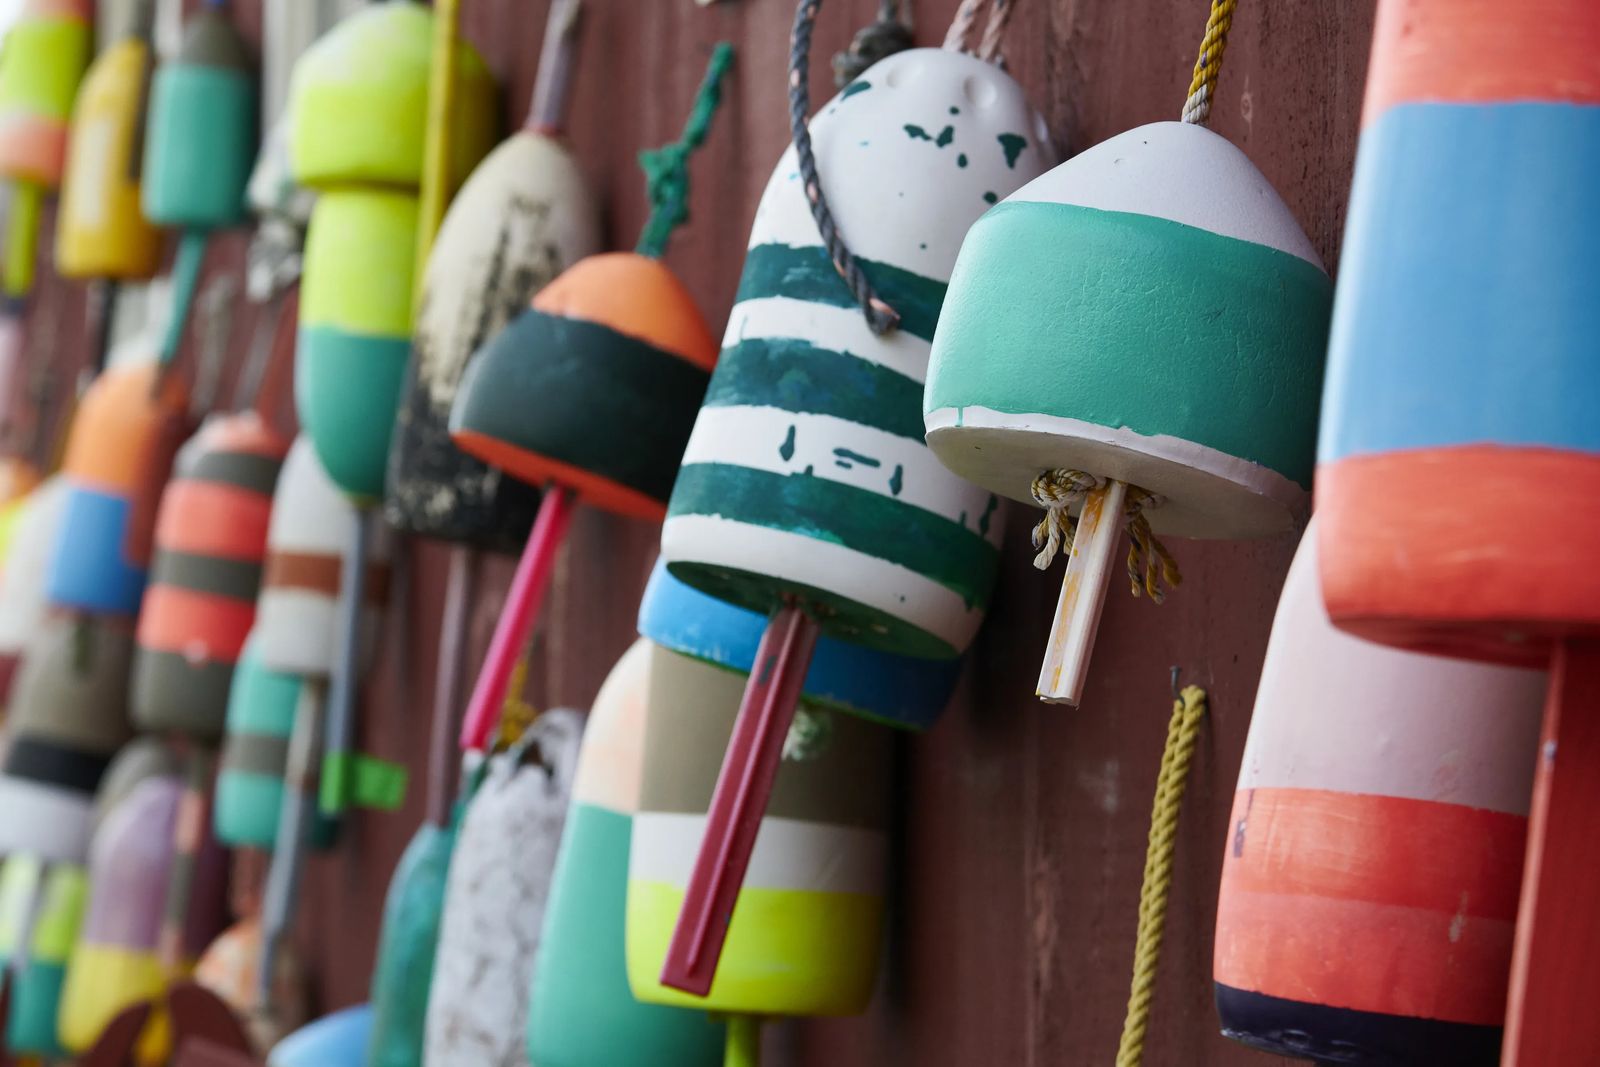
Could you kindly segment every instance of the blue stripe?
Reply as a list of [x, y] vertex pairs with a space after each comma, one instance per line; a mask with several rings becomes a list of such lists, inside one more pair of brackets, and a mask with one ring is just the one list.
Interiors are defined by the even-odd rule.
[[[819, 641], [803, 688], [807, 698], [898, 726], [920, 730], [931, 726], [947, 705], [962, 668], [960, 659], [941, 661], [906, 657], [880, 652], [849, 643], [824, 638]], [[751, 670], [766, 621], [759, 615], [700, 592], [669, 574], [664, 561], [657, 561], [640, 608], [639, 632], [663, 647], [740, 672]]]
[[1466, 105], [1424, 103], [1395, 106], [1362, 134], [1336, 300], [1319, 451], [1321, 461], [1392, 450], [1483, 442], [1600, 452], [1595, 374], [1600, 362], [1600, 184], [1600, 107], [1545, 103]]
[[132, 504], [127, 497], [96, 491], [77, 484], [69, 484], [60, 533], [49, 570], [47, 591], [50, 601], [59, 606], [97, 614], [137, 616], [146, 580], [146, 570], [132, 566], [126, 555]]

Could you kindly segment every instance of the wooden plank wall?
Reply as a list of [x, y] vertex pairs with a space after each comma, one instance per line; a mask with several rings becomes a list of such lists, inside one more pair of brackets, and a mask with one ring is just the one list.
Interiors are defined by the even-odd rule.
[[[784, 1065], [1085, 1065], [1111, 1062], [1125, 1005], [1149, 807], [1170, 702], [1169, 669], [1210, 689], [1213, 714], [1203, 733], [1181, 827], [1176, 881], [1146, 1063], [1206, 1067], [1269, 1062], [1218, 1037], [1209, 992], [1215, 890], [1233, 786], [1278, 591], [1294, 548], [1294, 538], [1254, 544], [1176, 543], [1187, 581], [1162, 607], [1114, 592], [1101, 631], [1087, 697], [1080, 711], [1038, 705], [1031, 689], [1059, 579], [1032, 570], [1026, 532], [1031, 516], [1017, 513], [998, 594], [953, 708], [934, 732], [901, 743], [897, 905], [881, 994], [867, 1017], [769, 1027], [771, 1060]], [[786, 143], [784, 72], [793, 0], [728, 0], [706, 9], [685, 0], [588, 0], [586, 37], [573, 98], [571, 140], [604, 200], [612, 244], [631, 247], [647, 211], [634, 153], [676, 137], [713, 42], [728, 38], [740, 51], [727, 102], [693, 168], [693, 218], [668, 255], [712, 322], [721, 322], [734, 292], [750, 219], [769, 170]], [[1214, 127], [1243, 147], [1277, 187], [1331, 267], [1337, 259], [1372, 23], [1372, 0], [1245, 0], [1239, 6], [1214, 113]], [[447, 551], [422, 543], [412, 547], [412, 579], [364, 701], [363, 734], [371, 751], [410, 764], [420, 785], [401, 814], [355, 818], [340, 850], [313, 863], [300, 936], [326, 1009], [363, 999], [389, 871], [417, 822]], [[1177, 117], [1207, 12], [1206, 0], [1019, 0], [1006, 54], [1063, 145], [1087, 146], [1138, 123]], [[633, 636], [635, 607], [654, 553], [656, 529], [586, 511], [578, 518], [551, 597], [529, 687], [536, 703], [584, 706]], [[463, 0], [465, 31], [504, 82], [507, 114], [520, 122], [534, 75], [548, 0]], [[33, 304], [30, 329], [52, 320], [60, 335], [59, 367], [80, 361], [82, 290], [50, 279]], [[878, 0], [829, 0], [819, 17], [813, 100], [832, 92], [820, 62], [875, 13]], [[511, 562], [485, 565], [473, 617], [473, 664], [487, 642]], [[958, 0], [914, 0], [918, 42], [938, 44]], [[245, 239], [240, 233], [219, 240], [211, 271], [240, 271]], [[244, 25], [258, 32], [261, 0], [234, 0]], [[233, 332], [235, 365], [254, 316], [241, 308]]]

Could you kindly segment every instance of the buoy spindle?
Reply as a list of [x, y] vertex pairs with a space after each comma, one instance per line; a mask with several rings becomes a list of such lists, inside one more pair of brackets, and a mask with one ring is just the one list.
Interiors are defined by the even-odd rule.
[[1076, 706], [1080, 703], [1100, 619], [1114, 569], [1113, 558], [1121, 535], [1128, 484], [1112, 479], [1087, 493], [1072, 543], [1036, 692], [1043, 701]]

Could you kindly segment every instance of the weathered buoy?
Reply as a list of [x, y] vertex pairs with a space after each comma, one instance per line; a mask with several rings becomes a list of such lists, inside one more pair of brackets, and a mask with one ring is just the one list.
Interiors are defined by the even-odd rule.
[[45, 621], [29, 643], [19, 668], [9, 720], [10, 743], [0, 772], [0, 855], [16, 852], [32, 854], [48, 862], [83, 863], [88, 853], [94, 796], [111, 759], [131, 734], [126, 703], [127, 680], [133, 651], [132, 636], [119, 620], [76, 619], [55, 615]]
[[62, 466], [62, 476], [69, 489], [62, 526], [49, 570], [48, 596], [57, 606], [100, 615], [137, 616], [150, 564], [158, 501], [176, 452], [189, 427], [186, 389], [177, 375], [165, 375], [157, 383], [158, 367], [144, 363], [110, 369], [94, 381], [78, 405]]
[[428, 1004], [423, 1062], [429, 1067], [526, 1067], [525, 1033], [530, 980], [570, 794], [583, 728], [583, 715], [566, 708], [543, 712], [520, 741], [504, 754], [489, 757], [485, 776], [465, 811], [452, 855]]
[[[367, 504], [381, 500], [391, 435], [409, 349], [417, 216], [416, 188], [421, 175], [433, 14], [421, 3], [399, 0], [366, 8], [342, 21], [308, 50], [296, 65], [290, 97], [290, 158], [297, 181], [320, 192], [306, 241], [295, 396], [300, 419], [329, 475], [341, 489]], [[477, 51], [463, 43], [458, 50], [459, 85], [451, 179], [459, 183], [494, 143], [498, 115], [492, 78]]]
[[1468, 664], [1384, 648], [1340, 633], [1329, 623], [1319, 584], [1315, 521], [1294, 561], [1280, 602], [1245, 750], [1223, 865], [1213, 968], [1223, 1033], [1278, 1054], [1321, 1062], [1498, 1065], [1545, 677], [1534, 671]]
[[[89, 909], [68, 966], [59, 1019], [60, 1041], [72, 1053], [87, 1051], [107, 1023], [125, 1007], [161, 996], [169, 976], [158, 952], [168, 882], [174, 859], [173, 841], [184, 786], [176, 776], [145, 778], [112, 810], [97, 831], [89, 859]], [[157, 1062], [170, 1042], [164, 1020], [151, 1024], [141, 1041], [142, 1061]]]
[[538, 78], [525, 124], [478, 165], [452, 202], [426, 265], [403, 397], [390, 450], [384, 514], [388, 523], [405, 532], [509, 552], [521, 549], [537, 509], [537, 489], [461, 451], [450, 439], [447, 421], [470, 356], [501, 331], [542, 287], [575, 262], [601, 249], [598, 209], [576, 162], [560, 137], [580, 7], [578, 0], [552, 4]]
[[161, 264], [162, 234], [141, 212], [141, 180], [140, 131], [144, 125], [147, 81], [154, 63], [149, 37], [153, 8], [152, 0], [138, 0], [125, 11], [129, 21], [121, 35], [92, 62], [81, 84], [73, 110], [59, 214], [56, 223], [55, 268], [64, 278], [75, 279], [143, 280], [153, 276]]
[[12, 185], [8, 207], [4, 289], [9, 297], [25, 295], [32, 287], [41, 204], [44, 194], [60, 185], [65, 165], [70, 115], [78, 89], [92, 53], [92, 19], [94, 6], [90, 0], [28, 0], [7, 32], [8, 45], [0, 59], [0, 175]]
[[[779, 160], [757, 210], [739, 290], [717, 366], [674, 484], [661, 549], [673, 575], [701, 591], [771, 618], [728, 769], [728, 780], [754, 769], [754, 790], [721, 790], [682, 925], [687, 939], [669, 959], [669, 984], [702, 992], [710, 986], [730, 907], [817, 633], [889, 653], [939, 660], [956, 659], [976, 634], [997, 571], [1002, 519], [995, 496], [954, 476], [925, 448], [920, 413], [929, 348], [962, 237], [989, 204], [1039, 173], [1054, 158], [1042, 122], [1018, 84], [997, 65], [948, 49], [913, 49], [882, 60], [828, 103], [808, 124], [816, 177], [805, 176], [795, 147]], [[870, 324], [820, 236], [811, 197], [823, 194], [865, 280], [876, 290]], [[775, 715], [756, 714], [766, 696]]]
[[[25, 961], [16, 957], [17, 944], [9, 954], [4, 944], [0, 942], [0, 956], [12, 956], [10, 1017], [4, 1036], [5, 1049], [13, 1055], [58, 1058], [64, 1054], [57, 1032], [57, 1021], [68, 960], [83, 921], [87, 899], [87, 874], [81, 863], [59, 863], [48, 865], [38, 886], [38, 900], [27, 941]], [[38, 862], [29, 857], [13, 856], [6, 860], [5, 876], [0, 877], [0, 893], [6, 892], [13, 864]]]
[[661, 260], [674, 229], [688, 219], [688, 158], [707, 136], [735, 51], [725, 42], [715, 47], [681, 140], [643, 157], [654, 208], [635, 252], [590, 255], [536, 294], [530, 307], [472, 359], [457, 393], [449, 424], [452, 439], [463, 451], [546, 491], [467, 710], [461, 736], [463, 747], [481, 750], [499, 712], [516, 657], [532, 627], [575, 501], [582, 500], [616, 514], [655, 521], [664, 515], [672, 481], [716, 356], [716, 344], [688, 289]]
[[856, 1014], [867, 1008], [876, 982], [884, 917], [888, 842], [889, 759], [893, 735], [854, 715], [803, 707], [791, 729], [744, 879], [737, 894], [715, 978], [706, 994], [687, 993], [663, 983], [662, 968], [688, 891], [695, 854], [705, 837], [723, 753], [733, 733], [745, 680], [741, 675], [652, 645], [642, 788], [631, 840], [626, 937], [629, 982], [635, 996], [644, 1001], [752, 1017]]
[[182, 339], [203, 261], [209, 231], [241, 224], [245, 219], [245, 188], [256, 153], [256, 86], [252, 60], [223, 0], [210, 0], [187, 21], [178, 54], [155, 71], [144, 133], [142, 205], [145, 216], [154, 223], [183, 230], [175, 266], [173, 304], [161, 351], [162, 362], [171, 363]]
[[155, 532], [155, 553], [139, 619], [132, 696], [133, 720], [142, 731], [177, 731], [208, 747], [222, 737], [233, 669], [254, 621], [275, 483], [289, 444], [254, 412], [211, 418], [178, 453], [171, 481], [162, 496]]
[[49, 564], [59, 537], [67, 499], [67, 486], [59, 476], [52, 476], [18, 504], [10, 531], [4, 569], [0, 574], [0, 707], [8, 701], [12, 683], [26, 645], [43, 624], [48, 607], [46, 589]]
[[625, 935], [629, 853], [633, 819], [639, 804], [643, 767], [651, 646], [640, 638], [615, 665], [597, 695], [589, 715], [535, 959], [527, 1012], [526, 1057], [531, 1067], [599, 1067], [646, 1062], [663, 1067], [717, 1067], [723, 1056], [724, 1027], [704, 1013], [637, 1002], [628, 986]]

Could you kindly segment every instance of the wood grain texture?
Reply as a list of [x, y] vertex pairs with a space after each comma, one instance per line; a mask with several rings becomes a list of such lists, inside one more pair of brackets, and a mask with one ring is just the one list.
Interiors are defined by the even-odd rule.
[[[1276, 600], [1294, 548], [1294, 537], [1251, 543], [1173, 542], [1187, 580], [1160, 608], [1112, 589], [1080, 710], [1042, 708], [1031, 692], [1059, 581], [1033, 571], [1021, 509], [1012, 522], [999, 588], [951, 712], [928, 735], [899, 741], [898, 887], [885, 973], [875, 1007], [866, 1017], [767, 1026], [767, 1062], [778, 1067], [865, 1067], [869, 1065], [1071, 1067], [1112, 1059], [1126, 1001], [1149, 811], [1170, 702], [1170, 667], [1210, 690], [1212, 715], [1202, 733], [1180, 829], [1175, 884], [1146, 1060], [1155, 1067], [1240, 1067], [1281, 1063], [1218, 1037], [1211, 997], [1211, 946], [1217, 885], [1231, 797]], [[728, 38], [740, 49], [724, 106], [693, 168], [692, 221], [676, 235], [667, 256], [716, 330], [732, 304], [755, 203], [786, 141], [785, 67], [793, 5], [789, 0], [728, 0], [705, 8], [686, 0], [590, 0], [572, 99], [572, 144], [605, 209], [609, 246], [631, 248], [648, 212], [635, 152], [676, 138], [713, 43]], [[1337, 264], [1373, 21], [1373, 1], [1251, 0], [1239, 6], [1213, 113], [1214, 128], [1242, 148], [1277, 188], [1332, 272]], [[1206, 0], [1019, 0], [1007, 50], [1011, 67], [1047, 116], [1058, 144], [1080, 149], [1143, 122], [1178, 117], [1207, 13]], [[580, 509], [558, 569], [535, 646], [529, 696], [539, 705], [586, 705], [634, 635], [635, 613], [659, 536], [656, 527]], [[336, 851], [311, 858], [298, 934], [323, 1010], [364, 1000], [388, 875], [424, 810], [418, 787], [398, 814], [353, 816]], [[390, 616], [361, 713], [362, 744], [422, 772], [449, 549], [413, 544], [411, 579], [395, 586], [404, 608]], [[509, 123], [524, 118], [549, 0], [462, 0], [463, 29], [500, 79]], [[59, 283], [42, 262], [29, 331], [47, 314], [60, 323], [57, 368], [73, 374], [84, 358], [84, 287]], [[813, 100], [832, 95], [824, 60], [877, 11], [877, 0], [828, 0], [817, 19]], [[475, 675], [511, 574], [512, 560], [492, 557], [482, 569], [469, 636], [468, 670]], [[916, 0], [917, 42], [938, 45], [958, 0]], [[236, 230], [215, 238], [210, 269], [240, 272], [246, 239]], [[236, 315], [226, 397], [256, 315], [243, 304]], [[234, 0], [242, 29], [258, 42], [261, 0]]]

